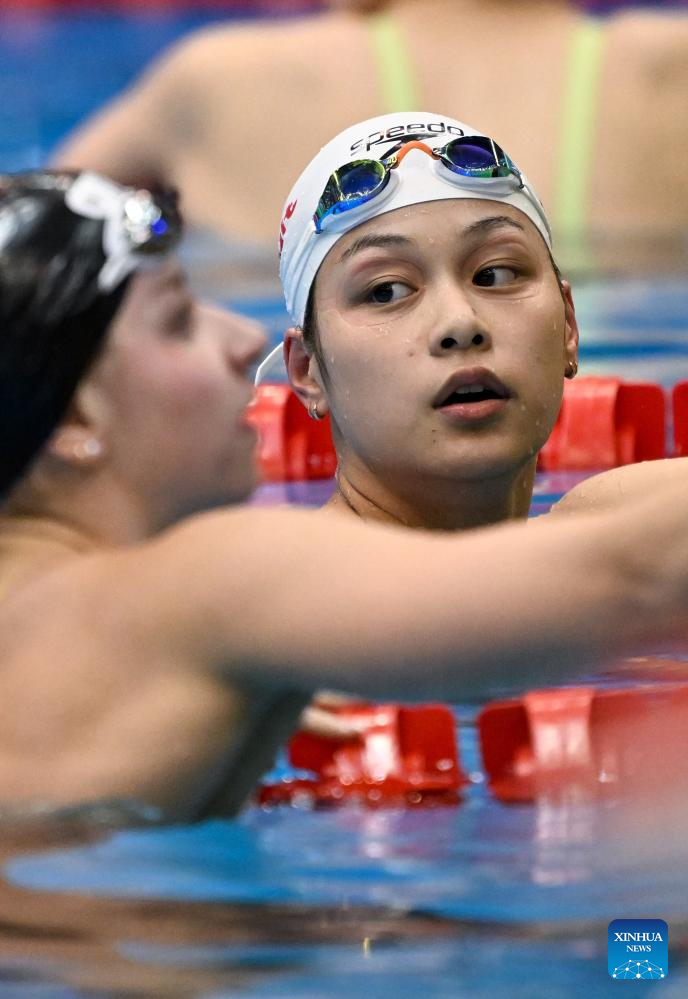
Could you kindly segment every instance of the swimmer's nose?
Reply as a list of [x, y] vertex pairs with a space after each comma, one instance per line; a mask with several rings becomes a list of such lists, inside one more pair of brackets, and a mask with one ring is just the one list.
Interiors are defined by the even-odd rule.
[[465, 350], [472, 347], [477, 348], [484, 348], [490, 345], [490, 335], [477, 328], [470, 328], [466, 330], [451, 329], [442, 331], [437, 337], [432, 352], [439, 354], [457, 350]]
[[213, 332], [229, 366], [243, 377], [247, 376], [249, 368], [257, 363], [265, 351], [267, 342], [266, 334], [261, 324], [251, 319], [215, 306], [204, 303], [198, 305], [199, 311]]
[[431, 354], [438, 356], [455, 351], [476, 350], [484, 351], [492, 347], [492, 336], [480, 317], [476, 313], [468, 297], [457, 287], [452, 287], [443, 298], [441, 312], [429, 336], [429, 349]]
[[249, 368], [257, 364], [265, 352], [267, 344], [267, 337], [263, 327], [256, 321], [243, 317], [231, 315], [232, 329], [229, 334], [228, 351], [230, 362], [242, 375], [246, 374]]

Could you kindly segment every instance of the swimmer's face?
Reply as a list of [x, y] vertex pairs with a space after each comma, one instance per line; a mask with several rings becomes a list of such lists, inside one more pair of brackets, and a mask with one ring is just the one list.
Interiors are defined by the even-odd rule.
[[[509, 205], [472, 199], [429, 203], [384, 214], [342, 237], [325, 260], [316, 279], [316, 318], [326, 375], [312, 357], [310, 370], [322, 387], [330, 410], [342, 465], [352, 461], [384, 478], [430, 475], [472, 480], [515, 472], [529, 464], [548, 437], [559, 410], [567, 361], [576, 357], [577, 331], [569, 290], [563, 298], [545, 244], [530, 220]], [[477, 394], [463, 394], [473, 385]]]
[[264, 336], [253, 322], [199, 304], [193, 297], [178, 265], [168, 262], [157, 270], [139, 273], [132, 279], [121, 307], [111, 327], [105, 351], [79, 394], [102, 440], [109, 468], [137, 502], [143, 502], [164, 522], [215, 505], [244, 499], [255, 485], [255, 434], [244, 421], [244, 412], [253, 392], [246, 371], [264, 346]]

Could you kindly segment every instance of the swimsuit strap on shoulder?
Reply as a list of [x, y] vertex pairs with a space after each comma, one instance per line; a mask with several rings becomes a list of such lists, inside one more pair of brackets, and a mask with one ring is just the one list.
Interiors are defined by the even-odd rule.
[[374, 61], [377, 67], [382, 105], [380, 109], [381, 113], [388, 113], [413, 109], [419, 106], [418, 93], [409, 50], [402, 33], [393, 15], [387, 12], [382, 12], [368, 16]]
[[565, 243], [575, 242], [587, 220], [589, 191], [593, 160], [594, 139], [604, 41], [604, 23], [599, 19], [584, 17], [579, 22], [573, 36], [569, 56], [562, 111], [559, 145], [558, 168], [553, 205], [553, 221], [555, 232]]

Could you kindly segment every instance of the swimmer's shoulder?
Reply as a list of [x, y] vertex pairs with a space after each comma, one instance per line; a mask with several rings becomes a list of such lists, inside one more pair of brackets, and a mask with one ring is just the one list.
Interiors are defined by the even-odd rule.
[[681, 457], [636, 463], [616, 468], [588, 477], [571, 489], [552, 508], [547, 516], [596, 513], [620, 508], [627, 503], [638, 501], [651, 497], [656, 490], [666, 486], [685, 484], [688, 491], [688, 460]]
[[[241, 621], [249, 628], [247, 608], [261, 604], [261, 586], [271, 576], [270, 562], [279, 562], [279, 534], [285, 523], [276, 511], [225, 511], [190, 518], [145, 542], [124, 547], [80, 552], [64, 551], [60, 557], [42, 559], [31, 553], [24, 572], [10, 565], [10, 576], [0, 593], [0, 683], [5, 693], [15, 681], [56, 670], [66, 677], [85, 676], [97, 662], [100, 676], [128, 674], [142, 683], [162, 666], [205, 671], [211, 659], [213, 633], [222, 632], [225, 667], [232, 670], [231, 637], [243, 635]], [[247, 634], [241, 648], [246, 660]]]
[[[170, 50], [141, 79], [134, 93], [140, 103], [155, 107], [174, 124], [174, 135], [184, 134], [188, 146], [188, 129], [200, 143], [215, 142], [228, 131], [270, 127], [280, 137], [289, 136], [281, 151], [288, 156], [292, 147], [299, 152], [293, 162], [281, 163], [286, 176], [301, 168], [303, 157], [317, 150], [333, 133], [349, 124], [351, 119], [373, 113], [377, 81], [364, 18], [334, 11], [299, 19], [242, 23], [210, 28], [193, 33]], [[231, 172], [244, 162], [240, 145], [236, 156], [224, 161], [224, 169]], [[315, 92], [320, 97], [315, 105], [311, 98]]]
[[365, 33], [364, 19], [344, 12], [313, 14], [303, 18], [274, 19], [234, 23], [200, 29], [186, 36], [170, 48], [156, 65], [161, 66], [171, 63], [202, 76], [234, 76], [248, 67], [274, 79], [275, 71], [286, 65], [291, 67], [327, 63], [342, 46], [359, 41]]
[[[591, 186], [591, 211], [599, 213], [600, 223], [620, 232], [636, 231], [641, 238], [633, 241], [633, 252], [640, 247], [648, 233], [673, 231], [678, 241], [688, 218], [688, 174], [682, 166], [684, 152], [688, 144], [688, 116], [686, 112], [686, 92], [688, 85], [688, 15], [628, 9], [602, 20], [604, 32], [601, 60], [600, 89], [596, 129], [597, 161]], [[633, 169], [609, 173], [605, 165], [617, 156], [633, 165]], [[673, 153], [657, 156], [657, 148], [667, 148], [667, 142]]]
[[654, 11], [648, 7], [620, 11], [605, 20], [607, 43], [611, 51], [617, 53], [619, 61], [632, 71], [637, 82], [645, 88], [650, 87], [655, 93], [658, 88], [670, 87], [673, 81], [688, 79], [688, 12]]

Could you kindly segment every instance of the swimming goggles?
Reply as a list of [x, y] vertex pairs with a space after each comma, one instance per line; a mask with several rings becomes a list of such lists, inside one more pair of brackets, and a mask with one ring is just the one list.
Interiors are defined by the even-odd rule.
[[439, 162], [451, 175], [483, 181], [497, 178], [514, 177], [520, 190], [525, 186], [520, 172], [513, 162], [495, 141], [485, 136], [461, 136], [453, 139], [441, 148], [433, 149], [425, 143], [414, 138], [408, 138], [390, 151], [381, 159], [360, 159], [343, 165], [332, 173], [321, 196], [313, 218], [316, 233], [321, 233], [330, 218], [365, 204], [380, 194], [388, 186], [392, 170], [396, 169], [411, 149], [419, 149]]
[[124, 187], [97, 173], [85, 171], [73, 180], [65, 195], [65, 205], [76, 214], [103, 222], [103, 247], [105, 261], [98, 277], [98, 285], [101, 291], [109, 293], [128, 275], [144, 266], [146, 257], [157, 257], [168, 252], [176, 245], [181, 234], [181, 220], [177, 207], [175, 191], [161, 191], [155, 194], [149, 191]]

